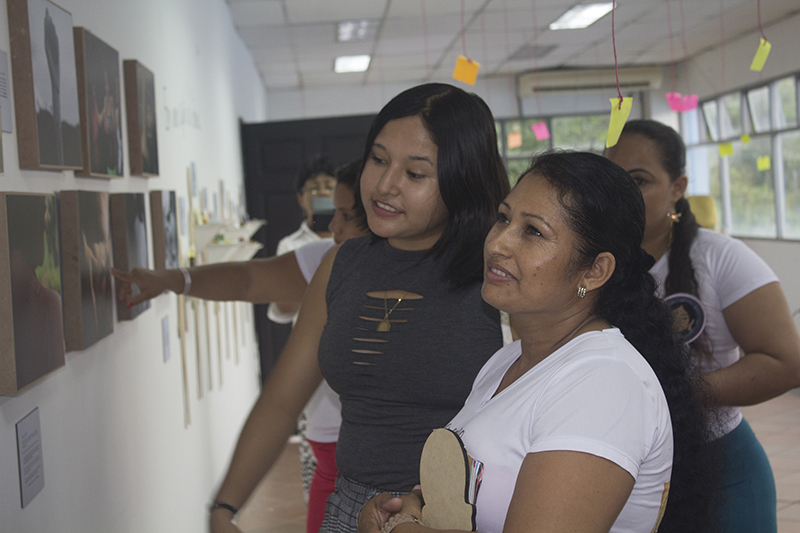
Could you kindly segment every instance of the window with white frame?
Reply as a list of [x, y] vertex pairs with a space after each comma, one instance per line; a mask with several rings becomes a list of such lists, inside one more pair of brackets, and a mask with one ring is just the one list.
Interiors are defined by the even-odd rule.
[[800, 85], [798, 74], [730, 92], [702, 102], [695, 111], [683, 113], [681, 127], [683, 137], [687, 145], [687, 173], [690, 177], [688, 194], [713, 196], [716, 200], [721, 214], [720, 226], [722, 230], [735, 236], [780, 239], [800, 239], [800, 123], [798, 119], [798, 104]]

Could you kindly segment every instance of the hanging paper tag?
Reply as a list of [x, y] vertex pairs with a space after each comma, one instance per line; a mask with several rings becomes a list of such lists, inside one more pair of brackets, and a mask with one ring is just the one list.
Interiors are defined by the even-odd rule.
[[632, 106], [632, 97], [624, 97], [620, 107], [620, 98], [614, 98], [610, 99], [612, 106], [606, 144], [607, 148], [614, 146], [618, 141], [624, 126], [630, 114]]
[[681, 112], [690, 111], [697, 108], [699, 98], [697, 94], [683, 96], [678, 92], [672, 92], [665, 95], [667, 101], [669, 106], [672, 111]]
[[692, 95], [687, 95], [683, 97], [683, 111], [690, 111], [696, 109], [698, 105], [699, 97], [697, 94], [690, 94]]
[[725, 157], [729, 156], [733, 154], [733, 145], [730, 143], [721, 143], [719, 146], [719, 154], [721, 157]]
[[758, 72], [762, 71], [771, 49], [771, 43], [762, 38], [761, 37], [759, 46], [752, 62], [750, 66], [750, 70]]
[[522, 134], [519, 132], [513, 132], [508, 134], [507, 139], [507, 143], [508, 149], [514, 149], [519, 148], [522, 144]]
[[770, 170], [771, 166], [771, 160], [769, 155], [765, 155], [757, 158], [757, 167], [758, 171], [763, 171]]
[[665, 94], [666, 100], [671, 110], [674, 111], [679, 112], [683, 110], [683, 103], [681, 93], [677, 92], [671, 92]]
[[550, 138], [550, 133], [546, 123], [545, 122], [542, 122], [531, 125], [531, 129], [534, 134], [535, 138], [539, 141], [545, 140]]
[[474, 85], [477, 77], [478, 71], [480, 67], [480, 63], [479, 63], [459, 54], [452, 76], [456, 80], [461, 81], [470, 85]]
[[749, 135], [750, 134], [742, 134], [740, 138], [741, 142], [745, 145], [749, 144], [751, 139]]

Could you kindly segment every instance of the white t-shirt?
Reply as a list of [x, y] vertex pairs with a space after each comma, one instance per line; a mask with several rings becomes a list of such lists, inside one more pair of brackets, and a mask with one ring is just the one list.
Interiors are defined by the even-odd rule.
[[[296, 250], [310, 243], [318, 242], [324, 239], [317, 234], [308, 226], [307, 221], [304, 220], [300, 225], [299, 229], [283, 238], [279, 242], [276, 251], [277, 256]], [[294, 323], [296, 321], [297, 313], [284, 313], [280, 311], [275, 303], [271, 303], [268, 308], [267, 317], [274, 322], [282, 324]], [[307, 277], [307, 282], [312, 278]], [[317, 270], [315, 265], [314, 270]]]
[[[304, 410], [307, 419], [306, 438], [317, 442], [337, 442], [341, 420], [341, 405], [338, 394], [333, 391], [324, 379], [310, 399]], [[295, 254], [300, 270], [307, 282], [311, 281], [324, 256], [336, 244], [332, 238], [326, 238], [303, 246], [295, 250]]]
[[[740, 350], [726, 323], [723, 310], [751, 292], [767, 284], [778, 281], [777, 277], [767, 264], [753, 251], [742, 242], [720, 233], [700, 228], [690, 251], [690, 255], [698, 285], [699, 298], [702, 304], [706, 319], [704, 332], [712, 349], [712, 360], [698, 362], [706, 372], [728, 367], [740, 359]], [[719, 436], [725, 435], [737, 427], [742, 418], [740, 407], [723, 407], [718, 409], [722, 428]], [[668, 265], [669, 251], [650, 270], [658, 285], [657, 294], [661, 297], [665, 296], [663, 285], [669, 271]]]
[[484, 463], [482, 483], [476, 499], [477, 530], [482, 533], [501, 533], [521, 465], [527, 454], [546, 451], [565, 450], [587, 453], [608, 459], [626, 470], [635, 480], [633, 491], [611, 530], [614, 533], [651, 531], [658, 518], [666, 483], [670, 480], [673, 452], [672, 430], [668, 406], [659, 382], [649, 365], [616, 328], [581, 334], [553, 353], [497, 395], [492, 398], [508, 368], [520, 357], [522, 344], [518, 341], [500, 349], [479, 372], [464, 406], [447, 426], [460, 435], [470, 456]]

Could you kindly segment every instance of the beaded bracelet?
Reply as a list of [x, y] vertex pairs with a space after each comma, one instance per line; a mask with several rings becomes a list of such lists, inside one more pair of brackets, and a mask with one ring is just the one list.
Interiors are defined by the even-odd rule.
[[398, 513], [390, 518], [381, 528], [382, 533], [390, 533], [397, 526], [403, 523], [412, 522], [419, 524], [420, 520], [412, 515], [407, 513]]

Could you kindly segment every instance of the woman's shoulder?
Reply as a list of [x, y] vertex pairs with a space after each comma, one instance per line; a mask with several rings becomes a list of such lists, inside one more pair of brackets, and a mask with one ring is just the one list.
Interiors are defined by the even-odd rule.
[[753, 278], [774, 278], [774, 273], [764, 260], [741, 240], [710, 230], [701, 228], [693, 245], [691, 254], [693, 263], [697, 266], [707, 269], [707, 273], [713, 280], [744, 277], [748, 279]]

